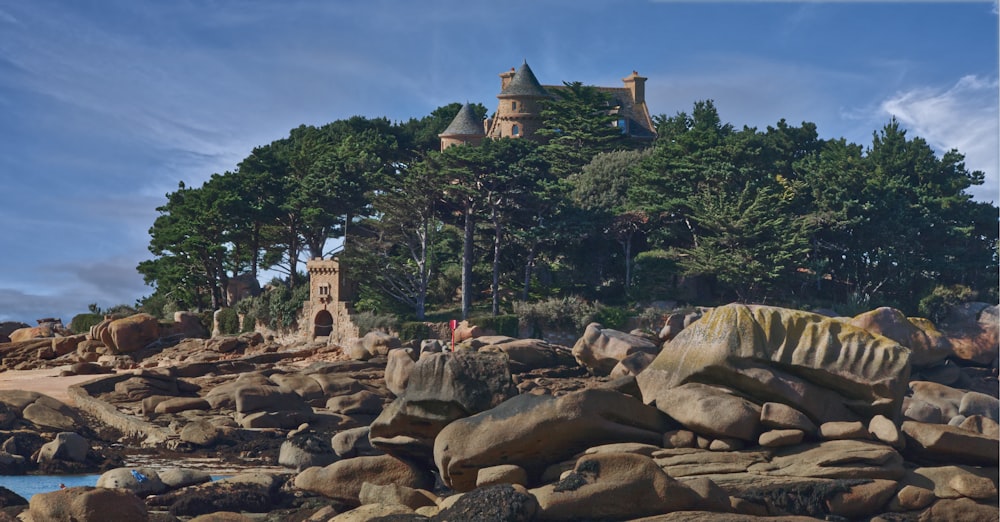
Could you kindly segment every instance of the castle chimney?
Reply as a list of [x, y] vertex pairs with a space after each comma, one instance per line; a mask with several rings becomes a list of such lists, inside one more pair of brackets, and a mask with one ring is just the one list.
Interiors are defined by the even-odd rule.
[[509, 71], [504, 72], [499, 75], [501, 79], [501, 93], [505, 89], [514, 76], [515, 74], [515, 68], [512, 67]]
[[645, 102], [645, 82], [647, 78], [639, 76], [637, 72], [633, 70], [631, 75], [623, 79], [624, 85], [630, 92], [634, 104], [638, 105]]

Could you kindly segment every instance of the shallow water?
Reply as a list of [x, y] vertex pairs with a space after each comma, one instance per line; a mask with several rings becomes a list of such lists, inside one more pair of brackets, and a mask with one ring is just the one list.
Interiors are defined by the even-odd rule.
[[60, 483], [67, 487], [86, 486], [95, 486], [100, 474], [89, 474], [87, 475], [30, 475], [10, 476], [0, 475], [0, 485], [13, 491], [28, 500], [35, 494], [49, 492], [60, 489]]

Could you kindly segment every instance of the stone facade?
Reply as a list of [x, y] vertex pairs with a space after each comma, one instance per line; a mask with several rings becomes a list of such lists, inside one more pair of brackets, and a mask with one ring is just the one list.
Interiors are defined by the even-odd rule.
[[[470, 105], [466, 104], [445, 131], [439, 135], [441, 139], [441, 151], [452, 145], [463, 144], [477, 145], [485, 138], [532, 138], [543, 124], [541, 114], [543, 101], [552, 97], [552, 93], [565, 88], [563, 85], [542, 85], [526, 62], [518, 70], [513, 68], [500, 74], [501, 82], [497, 108], [493, 115], [482, 122], [476, 121]], [[635, 140], [649, 141], [655, 138], [656, 133], [645, 99], [645, 78], [634, 72], [623, 79], [623, 87], [597, 87], [597, 89], [608, 94], [610, 98], [608, 112], [618, 117], [615, 124], [623, 133]]]
[[302, 326], [303, 333], [310, 338], [325, 337], [337, 341], [358, 336], [358, 330], [351, 320], [352, 309], [350, 303], [352, 296], [351, 287], [341, 270], [337, 259], [329, 259], [315, 258], [307, 262], [310, 288], [310, 298], [303, 306], [302, 316], [304, 320]]

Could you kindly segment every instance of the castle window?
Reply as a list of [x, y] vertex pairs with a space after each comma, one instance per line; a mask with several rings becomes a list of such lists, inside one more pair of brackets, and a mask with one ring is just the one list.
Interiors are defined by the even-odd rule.
[[320, 296], [325, 296], [330, 295], [330, 286], [328, 285], [323, 285], [319, 286], [318, 291]]
[[517, 109], [517, 103], [516, 101], [512, 101], [511, 104], [511, 109], [512, 111], [516, 111]]
[[627, 122], [625, 118], [619, 118], [616, 123], [616, 126], [620, 129], [622, 134], [626, 134], [627, 132]]
[[517, 136], [520, 134], [520, 130], [519, 125], [515, 124], [514, 124], [511, 131], [512, 135], [513, 136]]

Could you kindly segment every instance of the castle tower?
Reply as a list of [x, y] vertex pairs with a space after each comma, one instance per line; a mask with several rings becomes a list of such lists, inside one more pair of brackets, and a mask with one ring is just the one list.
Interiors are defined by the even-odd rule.
[[477, 119], [471, 104], [465, 103], [456, 116], [446, 129], [438, 136], [441, 140], [441, 151], [453, 145], [466, 144], [479, 145], [486, 134], [482, 120]]
[[540, 101], [549, 98], [550, 94], [542, 86], [528, 65], [525, 61], [517, 71], [501, 73], [501, 92], [497, 96], [499, 101], [495, 119], [488, 134], [492, 138], [509, 137], [513, 138], [530, 137], [541, 127], [542, 123]]
[[302, 325], [304, 332], [309, 338], [324, 337], [340, 339], [357, 335], [357, 329], [350, 317], [351, 312], [349, 300], [351, 296], [350, 285], [346, 279], [337, 259], [315, 258], [307, 261], [310, 289], [309, 301], [303, 304], [304, 317], [306, 324]]

